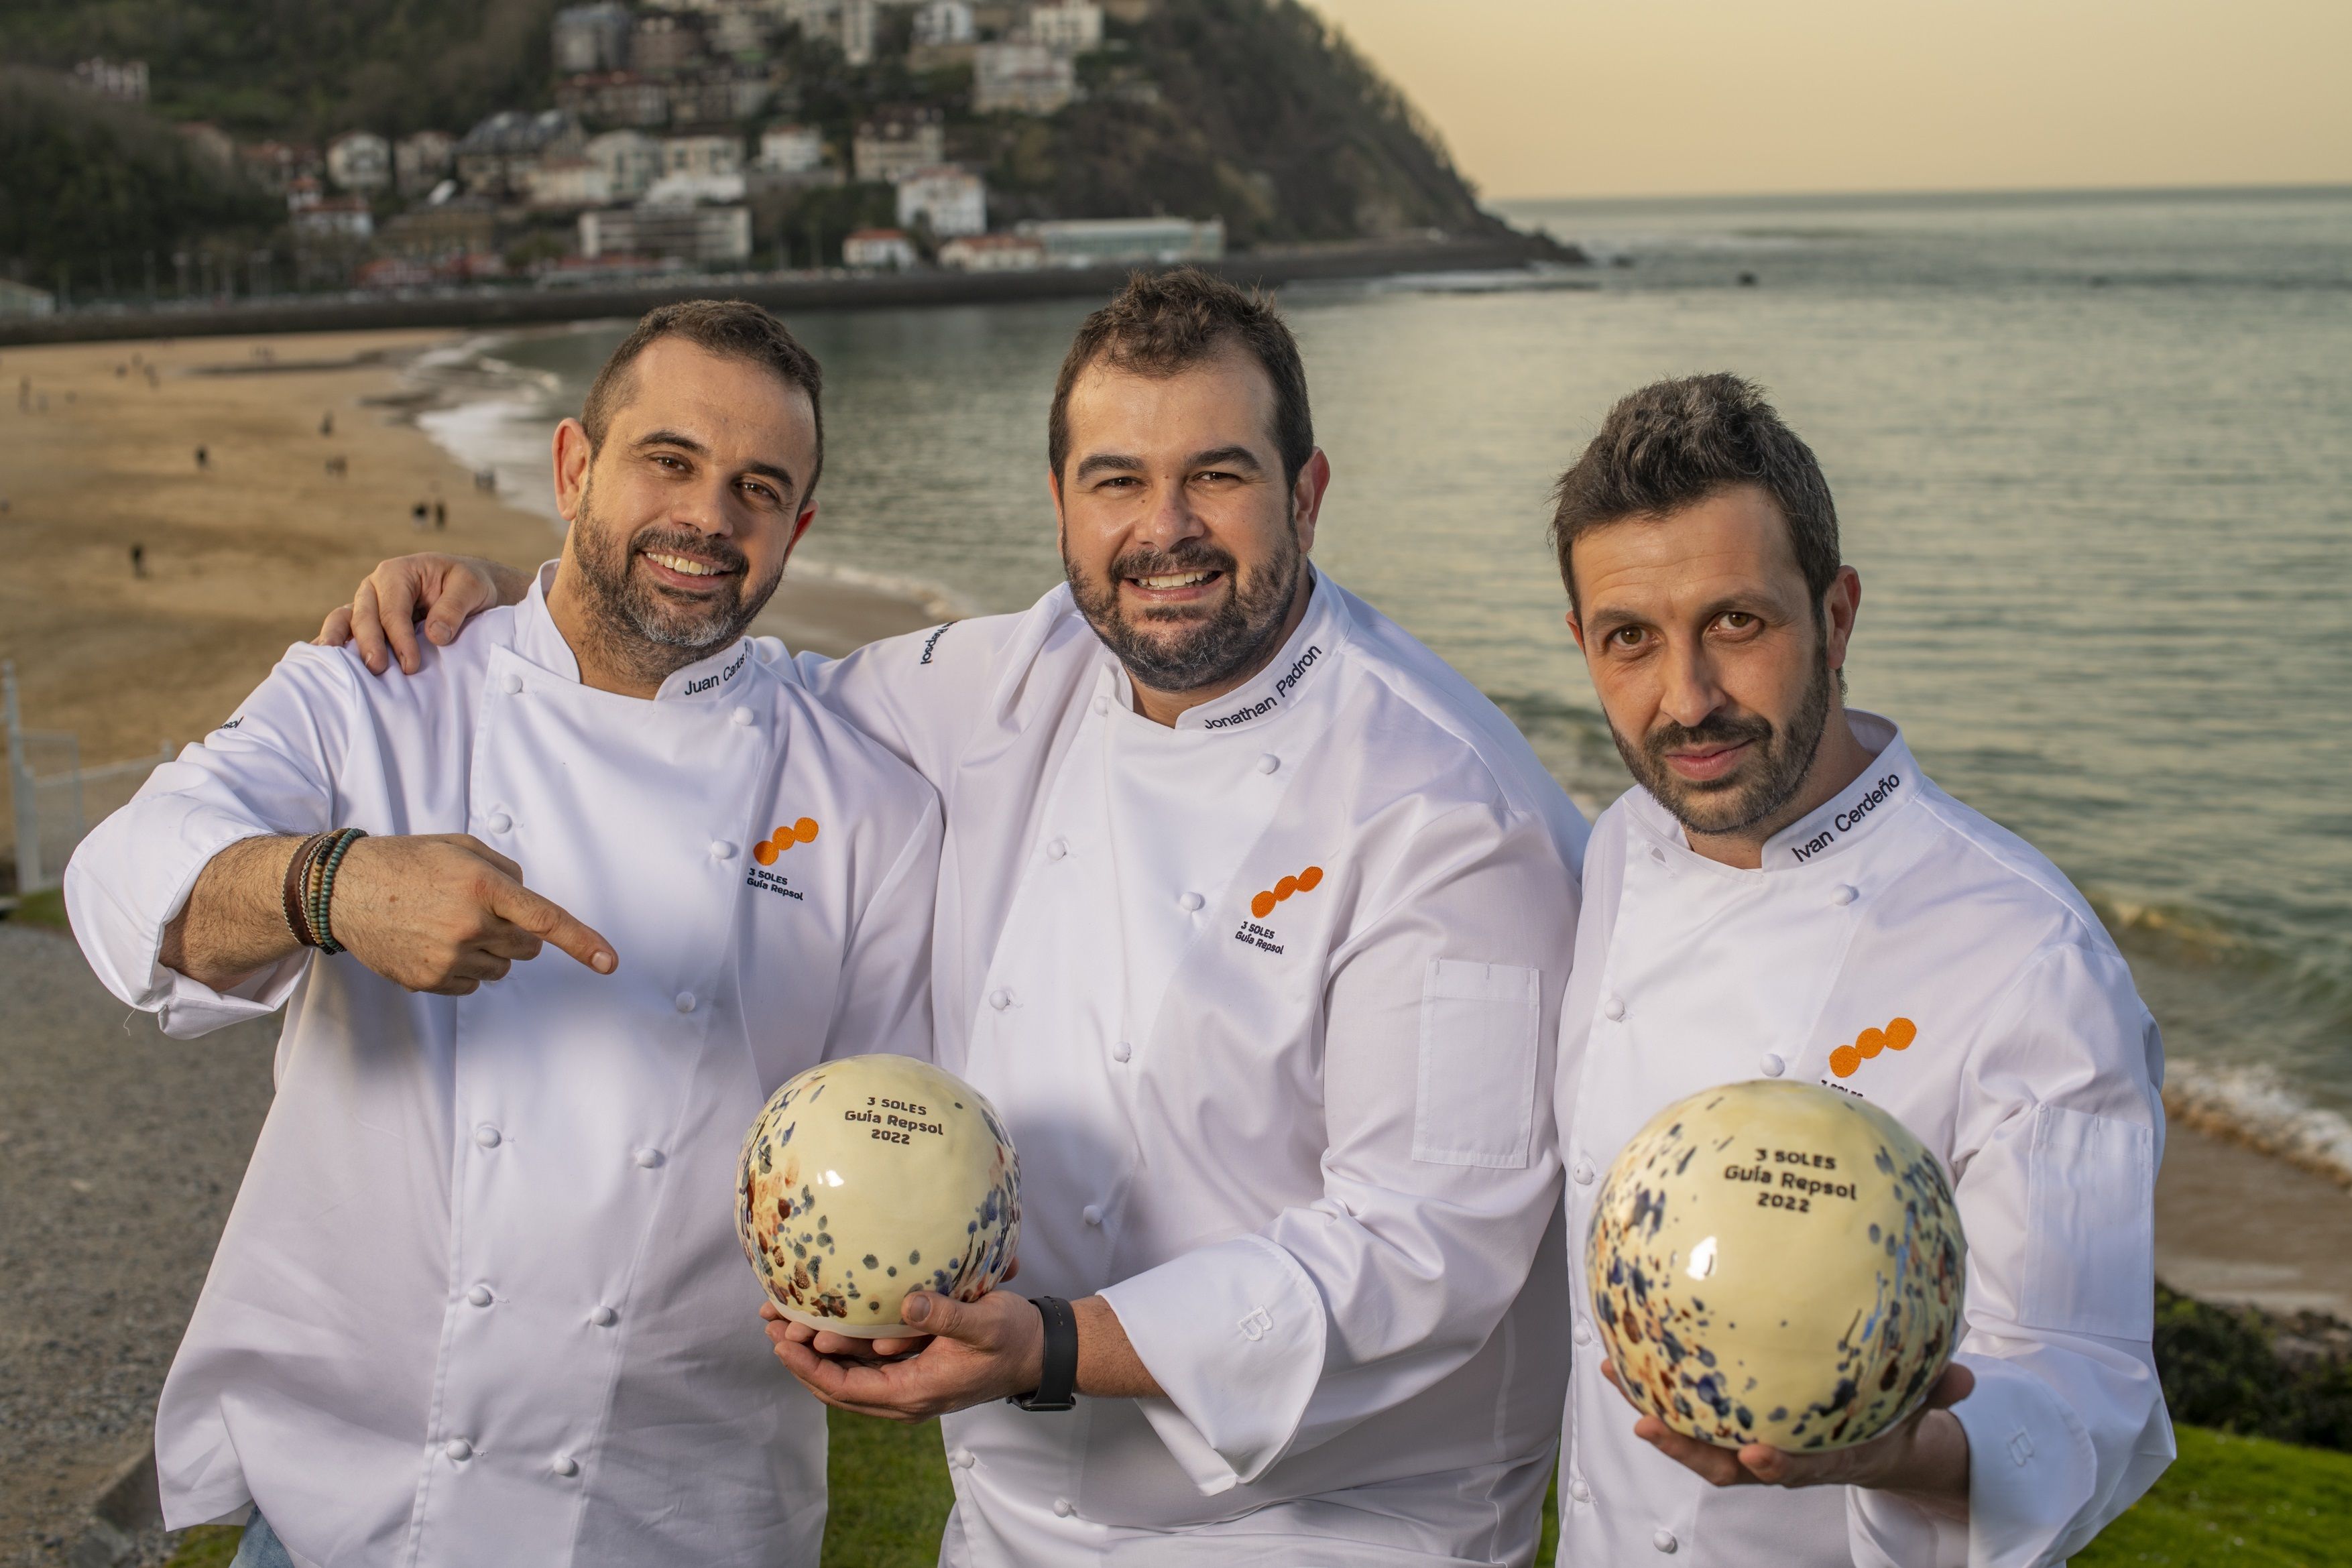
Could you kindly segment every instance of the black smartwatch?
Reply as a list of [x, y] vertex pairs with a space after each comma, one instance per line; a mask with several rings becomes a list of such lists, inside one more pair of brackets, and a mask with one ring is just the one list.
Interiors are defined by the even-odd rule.
[[1040, 1382], [1030, 1394], [1011, 1396], [1008, 1402], [1028, 1411], [1044, 1412], [1071, 1411], [1075, 1406], [1075, 1386], [1078, 1360], [1078, 1334], [1074, 1310], [1066, 1300], [1046, 1296], [1031, 1299], [1043, 1318], [1044, 1336]]

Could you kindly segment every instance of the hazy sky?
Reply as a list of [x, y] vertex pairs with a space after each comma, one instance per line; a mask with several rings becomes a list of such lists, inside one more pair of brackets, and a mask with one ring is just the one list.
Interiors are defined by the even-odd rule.
[[1338, 23], [1440, 126], [1457, 162], [1490, 197], [2352, 182], [2352, 0], [1307, 0]]

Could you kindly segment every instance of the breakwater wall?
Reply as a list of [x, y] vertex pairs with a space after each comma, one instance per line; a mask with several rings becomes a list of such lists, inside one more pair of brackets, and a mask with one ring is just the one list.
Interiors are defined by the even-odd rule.
[[[440, 327], [479, 329], [634, 317], [664, 302], [714, 296], [751, 300], [784, 316], [806, 311], [1108, 297], [1136, 267], [1118, 265], [1005, 273], [919, 272], [693, 276], [602, 287], [510, 286], [240, 300], [200, 307], [90, 308], [45, 317], [0, 319], [0, 347], [66, 342]], [[1274, 247], [1235, 253], [1203, 267], [1245, 286], [1519, 267], [1533, 263], [1581, 264], [1583, 253], [1539, 236], [1509, 234], [1463, 239], [1361, 242]]]

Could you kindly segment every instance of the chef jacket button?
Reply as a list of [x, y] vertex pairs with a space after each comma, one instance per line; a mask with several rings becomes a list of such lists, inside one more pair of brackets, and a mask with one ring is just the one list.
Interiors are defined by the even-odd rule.
[[730, 721], [739, 727], [750, 727], [754, 722], [753, 714], [748, 706], [737, 706], [730, 715]]
[[954, 1450], [950, 1457], [950, 1461], [956, 1468], [970, 1469], [976, 1462], [975, 1457], [969, 1448], [960, 1447]]
[[1279, 769], [1280, 759], [1273, 754], [1265, 754], [1259, 758], [1256, 766], [1259, 772], [1265, 775], [1272, 775]]
[[1765, 1076], [1774, 1078], [1781, 1076], [1785, 1070], [1786, 1064], [1783, 1058], [1776, 1053], [1767, 1052], [1761, 1058], [1759, 1063], [1760, 1070]]
[[494, 1125], [485, 1123], [478, 1126], [474, 1133], [474, 1140], [479, 1147], [487, 1150], [498, 1147], [503, 1139], [500, 1130]]
[[1205, 901], [1200, 894], [1193, 892], [1187, 892], [1181, 895], [1178, 901], [1181, 908], [1187, 912], [1196, 912], [1202, 908]]
[[674, 1006], [680, 1014], [690, 1014], [695, 1010], [697, 1004], [697, 997], [689, 990], [683, 990], [676, 996]]
[[510, 672], [504, 675], [500, 683], [503, 690], [509, 695], [520, 694], [524, 683], [519, 674]]
[[1858, 891], [1851, 885], [1841, 884], [1833, 893], [1832, 896], [1833, 904], [1840, 906], [1851, 904], [1858, 896]]
[[1081, 1217], [1085, 1223], [1092, 1227], [1099, 1227], [1103, 1221], [1103, 1213], [1099, 1206], [1089, 1204], [1083, 1207]]
[[634, 1154], [635, 1164], [643, 1168], [651, 1169], [662, 1165], [663, 1157], [661, 1151], [648, 1146], [637, 1149]]
[[1588, 1159], [1579, 1157], [1572, 1168], [1573, 1180], [1580, 1185], [1591, 1185], [1594, 1179], [1595, 1174], [1594, 1168]]
[[1605, 1003], [1602, 1009], [1604, 1016], [1612, 1021], [1620, 1021], [1625, 1017], [1626, 1006], [1621, 998], [1612, 996]]
[[737, 845], [730, 841], [720, 840], [713, 840], [709, 845], [709, 852], [712, 858], [722, 862], [731, 860], [737, 852]]
[[1652, 1538], [1654, 1548], [1661, 1553], [1672, 1554], [1677, 1550], [1678, 1542], [1673, 1531], [1662, 1527], [1654, 1531]]
[[471, 1458], [474, 1451], [472, 1445], [463, 1437], [452, 1437], [444, 1446], [443, 1450], [446, 1458], [454, 1461], [462, 1462]]
[[559, 1455], [552, 1460], [551, 1468], [556, 1476], [568, 1479], [576, 1476], [580, 1468], [578, 1461], [570, 1455]]
[[486, 1308], [492, 1304], [494, 1298], [493, 1293], [486, 1285], [477, 1284], [467, 1292], [467, 1299], [470, 1304], [478, 1308]]
[[1052, 1505], [1053, 1511], [1056, 1517], [1067, 1519], [1075, 1514], [1075, 1508], [1071, 1501], [1065, 1498], [1056, 1498]]
[[503, 834], [509, 831], [513, 826], [513, 821], [509, 815], [502, 811], [494, 811], [487, 818], [487, 825], [492, 832]]
[[1585, 1345], [1590, 1343], [1591, 1337], [1591, 1329], [1586, 1322], [1580, 1319], [1575, 1322], [1572, 1332], [1573, 1342], [1579, 1345]]
[[1570, 1489], [1571, 1498], [1580, 1504], [1589, 1504], [1591, 1500], [1591, 1491], [1589, 1486], [1580, 1476], [1571, 1479]]
[[1093, 700], [1092, 706], [1096, 715], [1108, 715], [1111, 706], [1110, 700], [1108, 696], [1098, 695]]
[[1066, 840], [1056, 838], [1045, 846], [1047, 859], [1059, 862], [1068, 854], [1068, 846]]
[[1122, 1040], [1114, 1044], [1111, 1052], [1114, 1061], [1122, 1063], [1129, 1061], [1132, 1055], [1132, 1048], [1129, 1042]]
[[600, 1304], [590, 1313], [590, 1322], [596, 1327], [611, 1327], [617, 1322], [617, 1312], [609, 1305]]
[[988, 1003], [991, 1008], [999, 1011], [1006, 1010], [1012, 1004], [1013, 998], [1010, 990], [999, 988], [989, 995]]

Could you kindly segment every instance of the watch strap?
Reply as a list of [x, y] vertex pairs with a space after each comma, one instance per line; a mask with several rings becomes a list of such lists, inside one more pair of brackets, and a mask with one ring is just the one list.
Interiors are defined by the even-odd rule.
[[1012, 1396], [1010, 1402], [1027, 1411], [1058, 1412], [1075, 1408], [1075, 1388], [1078, 1360], [1078, 1337], [1075, 1312], [1069, 1301], [1048, 1295], [1031, 1299], [1043, 1318], [1044, 1340], [1039, 1385], [1030, 1394]]

